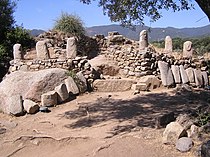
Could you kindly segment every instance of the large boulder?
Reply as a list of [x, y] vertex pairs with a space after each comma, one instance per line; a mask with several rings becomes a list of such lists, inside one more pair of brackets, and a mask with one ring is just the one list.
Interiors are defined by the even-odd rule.
[[54, 90], [54, 88], [62, 83], [64, 83], [64, 80], [68, 77], [66, 73], [67, 73], [67, 70], [55, 68], [54, 69], [40, 70], [42, 71], [32, 72], [26, 72], [20, 71], [14, 72], [8, 75], [0, 84], [0, 100], [1, 98], [0, 104], [0, 108], [3, 112], [8, 113], [10, 113], [10, 107], [9, 109], [10, 104], [8, 100], [14, 95], [18, 95], [22, 96], [24, 100], [27, 99], [31, 100], [35, 102], [40, 102], [41, 100], [41, 95], [50, 91]]

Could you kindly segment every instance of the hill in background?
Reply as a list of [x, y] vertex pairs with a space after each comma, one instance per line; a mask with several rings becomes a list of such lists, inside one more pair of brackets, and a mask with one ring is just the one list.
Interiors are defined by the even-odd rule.
[[102, 34], [106, 36], [108, 35], [108, 32], [117, 31], [121, 34], [130, 39], [137, 40], [139, 40], [139, 33], [143, 30], [149, 30], [149, 40], [152, 41], [157, 41], [165, 39], [166, 36], [168, 35], [172, 37], [173, 38], [179, 37], [180, 38], [198, 38], [208, 36], [210, 36], [210, 25], [204, 26], [205, 27], [189, 28], [184, 28], [180, 29], [171, 27], [163, 28], [151, 28], [147, 26], [136, 26], [136, 30], [134, 31], [130, 29], [122, 27], [123, 26], [117, 25], [109, 25], [105, 26], [100, 26], [90, 27], [86, 29], [87, 33], [89, 36], [93, 36], [96, 34]]
[[[105, 36], [109, 35], [108, 34], [108, 32], [117, 31], [121, 34], [130, 39], [137, 40], [139, 40], [139, 33], [143, 30], [149, 30], [149, 40], [152, 41], [157, 41], [164, 40], [167, 35], [171, 36], [171, 38], [177, 38], [175, 37], [184, 38], [199, 38], [203, 37], [210, 36], [210, 25], [204, 26], [205, 27], [189, 28], [182, 28], [180, 29], [171, 27], [163, 28], [151, 28], [147, 26], [136, 26], [136, 30], [134, 31], [128, 28], [123, 27], [119, 25], [107, 25], [105, 26], [97, 26], [86, 28], [87, 35], [92, 36], [96, 35], [97, 34], [102, 34]], [[46, 31], [43, 30], [34, 29], [30, 31], [32, 36], [37, 36], [42, 33]]]

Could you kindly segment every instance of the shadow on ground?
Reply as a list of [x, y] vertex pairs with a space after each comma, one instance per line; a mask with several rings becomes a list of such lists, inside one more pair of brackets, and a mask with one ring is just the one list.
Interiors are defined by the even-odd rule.
[[[176, 116], [181, 113], [188, 113], [194, 111], [199, 107], [208, 105], [208, 99], [210, 95], [210, 91], [195, 91], [193, 92], [185, 91], [183, 92], [177, 92], [170, 96], [166, 93], [160, 93], [156, 94], [152, 93], [145, 95], [136, 97], [132, 99], [127, 100], [123, 100], [108, 98], [100, 98], [96, 101], [91, 103], [85, 103], [80, 105], [80, 108], [72, 111], [68, 111], [64, 113], [65, 118], [70, 119], [74, 119], [77, 121], [75, 122], [64, 126], [70, 128], [81, 128], [94, 126], [106, 121], [111, 120], [118, 120], [119, 122], [128, 121], [131, 125], [122, 126], [118, 126], [115, 131], [115, 133], [120, 132], [124, 132], [127, 130], [131, 130], [137, 126], [142, 127], [148, 127], [155, 128], [155, 119], [159, 116], [173, 111]], [[132, 124], [133, 121], [137, 122], [137, 124]], [[88, 118], [88, 112], [90, 116]]]

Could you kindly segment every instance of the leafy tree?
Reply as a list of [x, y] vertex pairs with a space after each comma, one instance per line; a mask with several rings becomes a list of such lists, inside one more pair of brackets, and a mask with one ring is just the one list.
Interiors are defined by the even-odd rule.
[[85, 33], [85, 28], [84, 28], [82, 20], [78, 16], [66, 13], [62, 13], [60, 17], [55, 21], [55, 24], [53, 29], [58, 30], [71, 35], [79, 37], [83, 36]]
[[[132, 26], [134, 22], [142, 24], [144, 24], [143, 21], [145, 17], [145, 16], [150, 17], [152, 21], [154, 21], [158, 20], [161, 16], [161, 10], [164, 9], [168, 10], [170, 9], [174, 11], [187, 10], [192, 9], [193, 7], [193, 3], [191, 3], [191, 0], [98, 0], [98, 5], [103, 8], [104, 14], [108, 15], [111, 21], [116, 22], [121, 22], [122, 25], [128, 26]], [[208, 0], [195, 0], [198, 4], [200, 7], [208, 17], [210, 20], [210, 1]], [[91, 2], [96, 0], [80, 0], [80, 2], [82, 2], [86, 4], [90, 4]]]
[[10, 30], [13, 26], [15, 22], [14, 19], [13, 15], [14, 11], [16, 5], [14, 1], [8, 0], [0, 0], [0, 43], [1, 45], [4, 41], [6, 37], [6, 32]]

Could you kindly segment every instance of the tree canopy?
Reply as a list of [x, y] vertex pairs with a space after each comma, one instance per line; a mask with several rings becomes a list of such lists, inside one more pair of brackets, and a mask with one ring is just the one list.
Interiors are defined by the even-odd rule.
[[[130, 26], [136, 23], [139, 24], [144, 24], [144, 19], [147, 15], [152, 21], [155, 21], [161, 18], [161, 9], [177, 11], [193, 9], [194, 4], [189, 0], [98, 0], [98, 5], [103, 8], [104, 14], [107, 14], [111, 21], [116, 22], [121, 22], [121, 24], [126, 26]], [[200, 7], [204, 12], [207, 16], [209, 20], [210, 18], [210, 1], [208, 0], [196, 0], [196, 1]], [[80, 2], [82, 2], [86, 4], [90, 4], [91, 2], [96, 0], [80, 0]]]

